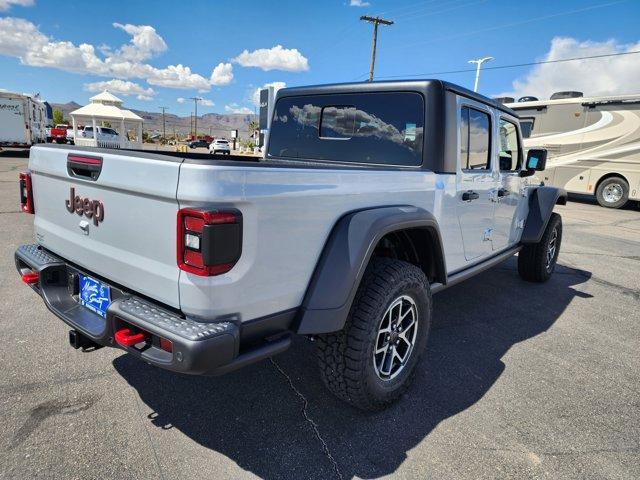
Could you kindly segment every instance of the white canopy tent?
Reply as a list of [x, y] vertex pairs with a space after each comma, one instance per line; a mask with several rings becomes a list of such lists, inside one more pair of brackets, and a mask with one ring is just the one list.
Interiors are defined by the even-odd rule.
[[[75, 145], [112, 148], [142, 148], [142, 131], [143, 119], [130, 111], [122, 108], [123, 101], [106, 90], [101, 93], [90, 98], [91, 103], [70, 113], [73, 123], [74, 141]], [[108, 121], [119, 134], [117, 138], [110, 138], [96, 134], [98, 122]], [[92, 138], [82, 137], [78, 135], [77, 124], [82, 123], [88, 126], [89, 119], [93, 128]], [[136, 140], [129, 140], [127, 137], [126, 124], [135, 124], [137, 135]]]

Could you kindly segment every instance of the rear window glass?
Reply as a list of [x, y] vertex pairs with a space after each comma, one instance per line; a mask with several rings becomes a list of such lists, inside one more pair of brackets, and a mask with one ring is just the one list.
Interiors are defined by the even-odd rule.
[[414, 92], [379, 92], [381, 93], [316, 95], [281, 98], [277, 103], [271, 126], [268, 155], [274, 157], [311, 159], [360, 163], [416, 166], [422, 163], [424, 116], [424, 103], [421, 95]]

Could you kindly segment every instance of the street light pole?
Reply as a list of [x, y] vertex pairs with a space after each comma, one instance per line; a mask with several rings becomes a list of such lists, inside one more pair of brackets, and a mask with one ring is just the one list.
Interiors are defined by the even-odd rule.
[[373, 17], [365, 15], [360, 17], [360, 20], [368, 22], [373, 24], [372, 52], [370, 69], [368, 82], [372, 82], [373, 81], [375, 62], [376, 57], [377, 39], [378, 25], [380, 24], [389, 26], [393, 24], [394, 22], [390, 20], [386, 20], [382, 18], [378, 17]]
[[486, 62], [493, 60], [494, 58], [490, 56], [482, 58], [473, 60], [469, 60], [468, 63], [477, 65], [474, 86], [474, 92], [478, 91], [479, 80], [480, 76], [481, 65]]

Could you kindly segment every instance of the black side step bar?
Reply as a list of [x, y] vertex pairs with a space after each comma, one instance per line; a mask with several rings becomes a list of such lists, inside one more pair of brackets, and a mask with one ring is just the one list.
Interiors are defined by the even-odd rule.
[[445, 289], [455, 285], [475, 275], [507, 260], [521, 250], [523, 246], [519, 245], [516, 247], [505, 251], [480, 263], [448, 276], [446, 285], [438, 282], [430, 284], [432, 293], [437, 293]]

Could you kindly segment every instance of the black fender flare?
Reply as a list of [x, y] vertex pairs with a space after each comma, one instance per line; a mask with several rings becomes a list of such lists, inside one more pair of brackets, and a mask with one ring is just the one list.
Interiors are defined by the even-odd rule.
[[342, 330], [362, 277], [377, 244], [389, 232], [413, 228], [424, 228], [429, 232], [432, 247], [438, 250], [433, 254], [436, 262], [437, 282], [446, 283], [446, 264], [437, 220], [429, 211], [413, 206], [393, 206], [368, 209], [348, 213], [337, 222], [330, 234], [316, 266], [294, 325], [294, 331], [300, 334], [318, 334]]
[[567, 200], [567, 193], [564, 189], [546, 186], [538, 186], [530, 193], [529, 200], [529, 209], [521, 239], [521, 244], [535, 244], [540, 242], [549, 221], [552, 212], [556, 204], [560, 204], [565, 205]]

